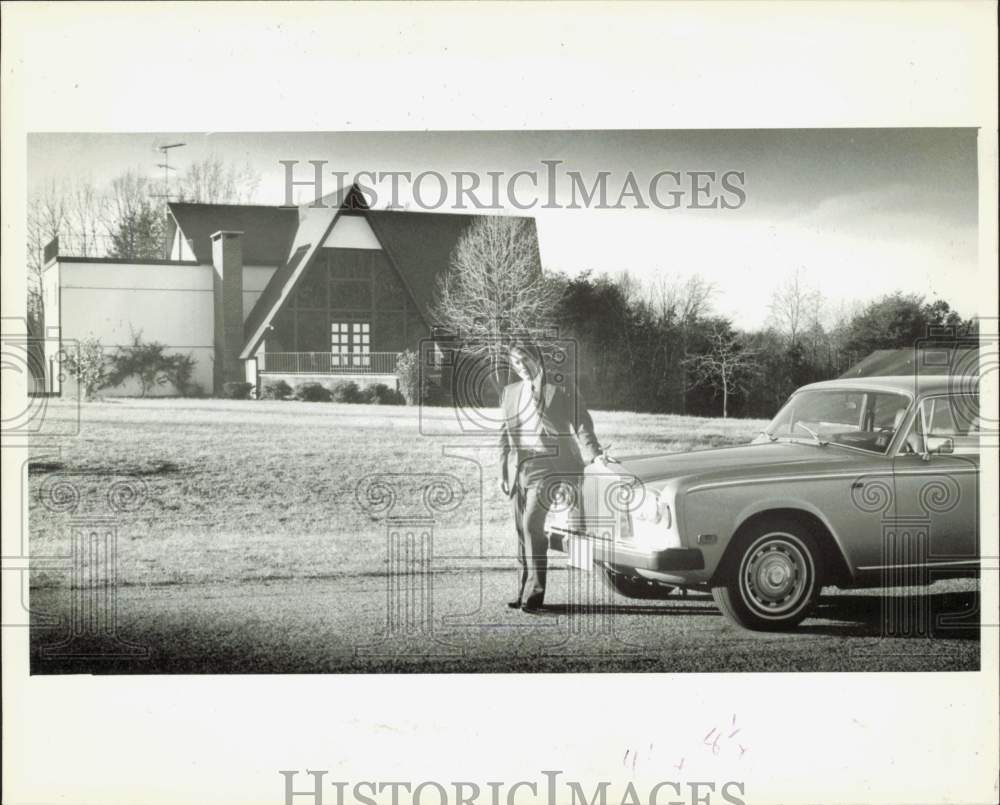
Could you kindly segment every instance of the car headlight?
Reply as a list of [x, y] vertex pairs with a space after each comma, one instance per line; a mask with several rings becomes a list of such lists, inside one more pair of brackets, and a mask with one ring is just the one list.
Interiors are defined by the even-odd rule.
[[648, 489], [636, 508], [626, 516], [624, 526], [624, 536], [637, 546], [647, 550], [661, 550], [674, 547], [681, 547], [679, 537], [673, 529], [673, 517], [668, 496], [661, 496], [658, 492]]
[[660, 499], [658, 493], [651, 491], [647, 491], [644, 495], [643, 499], [638, 508], [636, 515], [638, 520], [651, 523], [659, 523], [662, 517]]
[[668, 529], [672, 527], [672, 513], [669, 504], [660, 498], [659, 492], [648, 491], [636, 512], [636, 519], [653, 524], [662, 523], [663, 527]]

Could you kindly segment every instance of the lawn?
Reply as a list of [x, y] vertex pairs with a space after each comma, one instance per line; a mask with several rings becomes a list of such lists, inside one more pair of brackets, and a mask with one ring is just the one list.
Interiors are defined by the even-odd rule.
[[[450, 409], [417, 409], [401, 407], [267, 401], [121, 399], [84, 404], [79, 411], [79, 434], [52, 441], [41, 439], [32, 447], [29, 471], [31, 552], [35, 558], [69, 553], [71, 519], [113, 514], [118, 537], [118, 584], [135, 585], [321, 577], [345, 573], [382, 573], [386, 559], [386, 515], [425, 516], [421, 491], [432, 476], [459, 479], [463, 500], [449, 511], [436, 514], [434, 525], [435, 568], [474, 554], [490, 557], [496, 565], [513, 556], [509, 505], [496, 488], [495, 435], [488, 427], [463, 433]], [[615, 412], [594, 412], [597, 435], [618, 454], [680, 451], [746, 443], [766, 424], [759, 420], [728, 420]], [[358, 483], [373, 474], [387, 474], [397, 496], [393, 510], [372, 514], [359, 502]], [[74, 403], [53, 400], [45, 412], [46, 431], [73, 432], [78, 410]], [[31, 585], [41, 587], [69, 584], [68, 570], [58, 562], [34, 565]], [[120, 509], [110, 509], [109, 495]]]

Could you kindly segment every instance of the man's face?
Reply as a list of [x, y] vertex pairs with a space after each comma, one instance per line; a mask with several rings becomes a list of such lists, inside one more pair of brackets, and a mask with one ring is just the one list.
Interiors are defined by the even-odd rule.
[[515, 349], [510, 352], [510, 358], [511, 366], [515, 372], [523, 381], [531, 381], [539, 374], [540, 368], [531, 356], [525, 353]]

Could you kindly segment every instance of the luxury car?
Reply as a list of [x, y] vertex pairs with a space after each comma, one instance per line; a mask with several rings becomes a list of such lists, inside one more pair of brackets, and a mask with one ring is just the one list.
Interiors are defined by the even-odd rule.
[[976, 572], [979, 564], [978, 488], [980, 424], [978, 382], [966, 376], [845, 378], [812, 384], [797, 390], [760, 435], [748, 445], [682, 453], [621, 457], [613, 472], [590, 467], [581, 482], [564, 484], [552, 498], [547, 523], [551, 546], [599, 569], [618, 593], [632, 597], [656, 597], [675, 589], [708, 588], [720, 609], [738, 625], [759, 631], [791, 628], [809, 615], [823, 587], [894, 586], [921, 584]]

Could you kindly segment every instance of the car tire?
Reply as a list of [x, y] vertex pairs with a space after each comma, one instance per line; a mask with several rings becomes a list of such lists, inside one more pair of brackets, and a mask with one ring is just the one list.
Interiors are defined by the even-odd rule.
[[616, 571], [609, 567], [602, 568], [604, 580], [608, 587], [618, 594], [631, 599], [666, 599], [677, 590], [677, 587], [630, 575]]
[[712, 585], [712, 596], [720, 610], [734, 623], [746, 629], [761, 631], [779, 631], [795, 627], [809, 614], [819, 597], [824, 572], [822, 552], [816, 539], [805, 525], [796, 519], [782, 517], [760, 522], [741, 533], [725, 558], [717, 578]]

